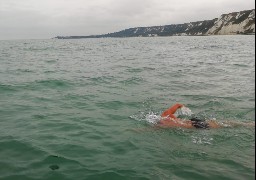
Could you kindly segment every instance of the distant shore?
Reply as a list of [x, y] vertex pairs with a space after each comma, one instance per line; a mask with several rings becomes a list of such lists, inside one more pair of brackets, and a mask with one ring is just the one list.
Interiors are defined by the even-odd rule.
[[224, 14], [217, 18], [210, 20], [200, 21], [181, 24], [175, 24], [162, 26], [142, 27], [131, 28], [127, 29], [117, 32], [99, 35], [79, 36], [57, 36], [53, 38], [58, 39], [73, 39], [96, 38], [110, 38], [117, 37], [115, 38], [138, 37], [154, 37], [177, 36], [198, 36], [221, 35], [255, 35], [255, 9], [248, 10], [237, 12], [233, 12], [228, 14]]

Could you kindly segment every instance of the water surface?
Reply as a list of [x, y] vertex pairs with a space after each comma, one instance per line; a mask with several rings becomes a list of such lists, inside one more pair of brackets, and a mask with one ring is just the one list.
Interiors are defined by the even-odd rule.
[[152, 117], [158, 116], [167, 108], [177, 102], [183, 103], [192, 110], [194, 114], [208, 118], [215, 118], [219, 121], [255, 122], [255, 36], [236, 36], [182, 37], [148, 38], [57, 40], [32, 40], [0, 41], [0, 179], [122, 179], [178, 179], [255, 179], [255, 127], [248, 127], [226, 128], [210, 130], [173, 129], [157, 129], [152, 123]]

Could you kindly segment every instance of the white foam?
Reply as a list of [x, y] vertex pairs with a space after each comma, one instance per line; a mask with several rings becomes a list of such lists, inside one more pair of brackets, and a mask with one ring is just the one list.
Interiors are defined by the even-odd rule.
[[192, 140], [193, 143], [198, 144], [207, 144], [211, 145], [213, 140], [213, 138], [204, 136], [204, 137], [191, 136]]
[[130, 116], [130, 118], [140, 121], [146, 121], [147, 123], [154, 124], [154, 125], [158, 123], [161, 119], [161, 116], [153, 112], [149, 112], [145, 113], [146, 112], [140, 112], [140, 114]]
[[[141, 112], [138, 114], [130, 116], [130, 118], [140, 121], [146, 121], [148, 123], [152, 124], [156, 124], [161, 120], [162, 120], [161, 114], [157, 113], [151, 111], [149, 112]], [[193, 114], [191, 110], [188, 108], [183, 106], [183, 107], [176, 111], [175, 116], [177, 117], [182, 115], [185, 116], [191, 116]]]
[[183, 106], [183, 107], [179, 109], [175, 112], [175, 116], [177, 116], [177, 117], [182, 115], [189, 116], [193, 115], [193, 112], [187, 107]]
[[146, 118], [146, 121], [153, 124], [157, 124], [161, 119], [161, 116], [159, 115], [157, 115], [152, 112], [148, 114], [147, 114], [145, 118]]

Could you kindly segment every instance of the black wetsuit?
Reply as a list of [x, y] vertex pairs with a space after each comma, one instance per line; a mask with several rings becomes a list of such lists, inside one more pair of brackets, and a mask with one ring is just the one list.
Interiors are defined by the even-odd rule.
[[196, 118], [191, 118], [193, 119], [190, 119], [192, 123], [192, 124], [195, 128], [199, 128], [208, 129], [209, 128], [209, 124], [204, 120]]

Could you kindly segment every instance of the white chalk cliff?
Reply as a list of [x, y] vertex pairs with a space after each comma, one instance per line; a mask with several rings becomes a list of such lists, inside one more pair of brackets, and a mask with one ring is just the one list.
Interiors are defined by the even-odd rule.
[[255, 9], [251, 9], [253, 10], [248, 10], [226, 14], [224, 14], [217, 18], [210, 20], [200, 21], [181, 24], [175, 24], [162, 26], [144, 27], [139, 27], [126, 29], [121, 31], [107, 34], [100, 35], [82, 36], [57, 36], [56, 39], [71, 39], [90, 38], [94, 38], [117, 37], [145, 37], [168, 36], [192, 36], [215, 35], [222, 35], [245, 34], [255, 34]]
[[221, 17], [217, 19], [214, 23], [213, 27], [210, 28], [206, 33], [206, 35], [214, 35], [212, 34], [219, 35], [238, 34], [254, 34], [255, 32], [255, 9], [250, 11], [233, 12], [235, 13], [225, 14], [221, 15]]

